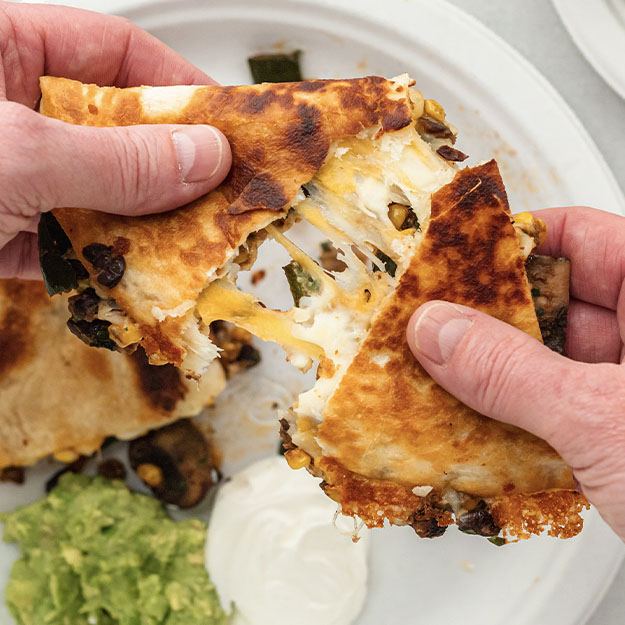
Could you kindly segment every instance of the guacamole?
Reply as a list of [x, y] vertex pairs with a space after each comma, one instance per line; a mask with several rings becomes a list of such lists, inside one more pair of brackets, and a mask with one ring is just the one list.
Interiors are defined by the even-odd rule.
[[20, 625], [220, 625], [230, 622], [204, 567], [205, 524], [198, 520], [172, 521], [158, 501], [145, 496], [131, 493], [122, 483], [67, 473], [45, 499], [0, 517], [4, 524], [4, 541], [19, 543], [22, 557], [14, 564], [5, 595], [8, 606]]

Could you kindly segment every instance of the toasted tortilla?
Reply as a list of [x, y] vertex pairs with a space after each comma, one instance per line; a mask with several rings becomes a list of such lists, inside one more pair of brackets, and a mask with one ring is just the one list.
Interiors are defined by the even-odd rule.
[[[485, 311], [541, 339], [524, 266], [541, 226], [529, 216], [513, 224], [502, 182], [494, 162], [459, 172], [446, 156], [455, 136], [439, 103], [423, 99], [408, 80], [363, 79], [245, 87], [195, 87], [111, 89], [48, 78], [42, 80], [42, 112], [73, 123], [100, 125], [166, 122], [211, 123], [222, 129], [233, 145], [234, 163], [231, 175], [220, 188], [186, 208], [168, 215], [130, 219], [83, 211], [55, 210], [80, 259], [91, 272], [81, 250], [86, 244], [103, 243], [123, 252], [128, 268], [117, 288], [96, 287], [100, 296], [113, 300], [139, 328], [137, 336], [153, 362], [172, 362], [193, 375], [199, 363], [189, 364], [189, 352], [198, 351], [188, 339], [189, 324], [204, 330], [215, 320], [225, 320], [284, 346], [293, 362], [304, 369], [313, 358], [320, 361], [316, 386], [302, 394], [281, 423], [290, 465], [308, 467], [345, 514], [358, 515], [370, 526], [411, 524], [420, 536], [438, 536], [454, 521], [464, 531], [514, 540], [547, 530], [555, 536], [570, 537], [581, 529], [580, 511], [587, 501], [576, 492], [571, 470], [543, 440], [475, 413], [438, 387], [412, 357], [404, 340], [408, 318], [417, 305], [434, 298], [450, 299]], [[304, 275], [305, 292], [297, 293], [297, 306], [288, 311], [271, 311], [237, 288], [234, 265], [241, 264], [239, 256], [267, 234], [285, 248]], [[287, 211], [312, 223], [340, 248], [346, 271], [328, 274], [283, 234]], [[392, 221], [392, 206], [407, 217], [406, 224]]]
[[[320, 423], [300, 414], [288, 429], [289, 438], [312, 456], [311, 470], [324, 478], [324, 490], [341, 505], [341, 511], [361, 517], [370, 526], [380, 526], [387, 517], [397, 524], [422, 524], [428, 519], [436, 519], [446, 526], [453, 492], [463, 498], [485, 500], [506, 535], [523, 537], [548, 527], [553, 534], [564, 537], [576, 534], [582, 526], [578, 513], [587, 502], [576, 492], [572, 471], [548, 444], [523, 430], [481, 416], [439, 387], [412, 356], [404, 334], [411, 314], [419, 305], [434, 299], [443, 299], [477, 308], [528, 333], [537, 339], [541, 337], [518, 239], [512, 223], [505, 190], [494, 160], [484, 165], [459, 172], [452, 182], [433, 195], [431, 215], [423, 240], [395, 289], [376, 314], [365, 339], [326, 405]], [[459, 506], [455, 517], [463, 515]]]
[[[217, 86], [143, 87], [125, 89], [103, 88], [60, 78], [42, 77], [41, 113], [70, 123], [94, 126], [108, 126], [156, 123], [213, 124], [225, 133], [232, 147], [233, 165], [227, 180], [212, 193], [176, 212], [134, 219], [89, 211], [63, 208], [53, 211], [72, 243], [76, 254], [95, 279], [92, 268], [81, 253], [84, 247], [96, 242], [124, 250], [127, 271], [119, 284], [111, 290], [95, 284], [100, 295], [113, 298], [116, 303], [139, 328], [140, 341], [152, 363], [182, 365], [190, 345], [184, 334], [190, 323], [189, 312], [212, 276], [236, 254], [250, 234], [283, 217], [303, 184], [310, 180], [325, 160], [332, 143], [338, 139], [353, 136], [368, 128], [379, 127], [383, 131], [399, 130], [412, 122], [413, 114], [407, 85], [374, 76], [360, 79], [229, 87]], [[184, 366], [189, 374], [202, 373], [199, 366]]]
[[94, 453], [108, 436], [129, 439], [182, 417], [194, 416], [211, 403], [225, 385], [225, 374], [219, 362], [215, 361], [199, 384], [188, 380], [172, 366], [156, 367], [148, 365], [145, 355], [139, 350], [129, 356], [89, 348], [71, 335], [66, 326], [67, 302], [65, 296], [50, 300], [41, 283], [0, 279], [0, 467], [29, 465], [50, 454], [63, 459]]

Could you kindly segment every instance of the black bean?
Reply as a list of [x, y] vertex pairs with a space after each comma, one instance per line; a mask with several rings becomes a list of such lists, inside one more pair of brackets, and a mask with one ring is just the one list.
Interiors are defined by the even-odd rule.
[[440, 526], [435, 518], [431, 518], [426, 520], [415, 520], [411, 525], [418, 536], [422, 538], [434, 538], [442, 536], [445, 532], [447, 528], [446, 526]]
[[111, 458], [100, 462], [97, 468], [98, 475], [111, 480], [120, 480], [125, 481], [127, 473], [126, 468], [120, 460], [113, 458]]
[[126, 265], [124, 257], [113, 253], [113, 248], [99, 243], [94, 243], [83, 248], [83, 254], [87, 261], [91, 263], [95, 269], [100, 270], [100, 272], [97, 276], [97, 282], [108, 288], [112, 288], [118, 284], [125, 273]]
[[237, 362], [245, 364], [246, 368], [250, 368], [258, 364], [261, 360], [261, 356], [259, 351], [250, 344], [243, 344], [241, 348], [237, 357]]
[[22, 467], [9, 466], [0, 470], [0, 482], [10, 482], [21, 485], [25, 482], [25, 469]]
[[450, 139], [454, 139], [454, 134], [448, 126], [436, 119], [427, 115], [424, 115], [418, 119], [418, 122], [426, 133], [435, 137]]
[[457, 521], [458, 529], [466, 533], [484, 536], [497, 536], [501, 529], [495, 522], [484, 499], [479, 502], [472, 510], [461, 515]]
[[107, 267], [100, 272], [97, 277], [97, 281], [104, 286], [111, 289], [119, 283], [123, 276], [126, 268], [126, 264], [124, 258], [120, 255], [111, 257]]
[[104, 269], [108, 264], [112, 256], [112, 247], [97, 243], [93, 243], [83, 248], [83, 255], [88, 262], [92, 264], [95, 269]]
[[415, 228], [416, 230], [420, 230], [419, 220], [411, 207], [406, 217], [401, 225], [400, 230], [404, 230], [410, 228]]
[[78, 320], [71, 318], [67, 323], [69, 330], [76, 336], [88, 345], [94, 347], [99, 347], [115, 351], [117, 347], [116, 343], [111, 339], [108, 330], [110, 323], [102, 320], [87, 321], [83, 320]]
[[100, 299], [93, 288], [88, 288], [80, 294], [70, 297], [68, 301], [68, 307], [73, 319], [78, 320], [93, 321], [97, 318]]
[[447, 145], [443, 145], [437, 149], [437, 153], [444, 159], [448, 161], [457, 162], [461, 162], [467, 159], [468, 155], [452, 147]]

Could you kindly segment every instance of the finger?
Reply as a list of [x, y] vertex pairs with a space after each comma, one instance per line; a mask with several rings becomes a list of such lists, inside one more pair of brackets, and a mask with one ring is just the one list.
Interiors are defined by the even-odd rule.
[[540, 210], [532, 214], [545, 221], [547, 226], [547, 242], [539, 247], [538, 252], [554, 256], [565, 256], [571, 260], [571, 293], [574, 298], [616, 311], [619, 294], [625, 277], [625, 256], [622, 252], [625, 248], [625, 219], [620, 216], [587, 207], [569, 207]]
[[19, 234], [0, 249], [0, 278], [17, 278], [27, 280], [41, 280], [42, 278], [39, 262], [37, 235], [32, 233], [23, 232]]
[[83, 10], [57, 6], [12, 4], [0, 2], [0, 35], [5, 63], [6, 98], [33, 107], [40, 97], [38, 77], [45, 74], [61, 76], [99, 85], [134, 86], [142, 85], [209, 84], [214, 82], [204, 73], [154, 37], [122, 18]]
[[576, 300], [571, 300], [569, 307], [567, 334], [565, 352], [568, 357], [578, 361], [590, 363], [619, 363], [622, 344], [617, 317], [614, 311]]
[[[127, 215], [134, 215], [163, 211], [188, 203], [218, 185], [225, 176], [231, 164], [231, 154], [227, 141], [221, 132], [210, 126], [154, 125], [101, 128], [76, 126], [41, 116], [25, 107], [12, 103], [0, 103], [0, 116], [5, 124], [0, 139], [0, 215], [0, 231], [10, 238], [38, 213], [58, 207], [81, 207]], [[23, 223], [14, 223], [21, 218]]]
[[584, 445], [590, 444], [587, 439], [580, 441], [579, 433], [584, 432], [589, 438], [593, 432], [593, 422], [620, 414], [625, 396], [625, 378], [620, 366], [607, 364], [591, 365], [575, 362], [557, 354], [518, 329], [472, 309], [447, 302], [435, 301], [423, 305], [414, 313], [407, 331], [409, 345], [421, 364], [434, 380], [464, 403], [482, 414], [522, 428], [544, 439], [560, 452], [572, 466], [581, 466], [590, 461]]

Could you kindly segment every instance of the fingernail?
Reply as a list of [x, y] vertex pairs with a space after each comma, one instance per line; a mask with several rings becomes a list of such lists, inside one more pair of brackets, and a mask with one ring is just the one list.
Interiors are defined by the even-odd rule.
[[451, 357], [455, 349], [473, 323], [471, 319], [464, 314], [462, 310], [448, 303], [441, 302], [423, 308], [420, 316], [414, 324], [414, 344], [417, 350], [430, 360], [439, 365], [445, 364]]
[[197, 125], [174, 130], [172, 136], [178, 160], [179, 167], [183, 181], [189, 183], [207, 181], [221, 168], [224, 156], [224, 143], [225, 139], [219, 131], [211, 126], [203, 125]]

